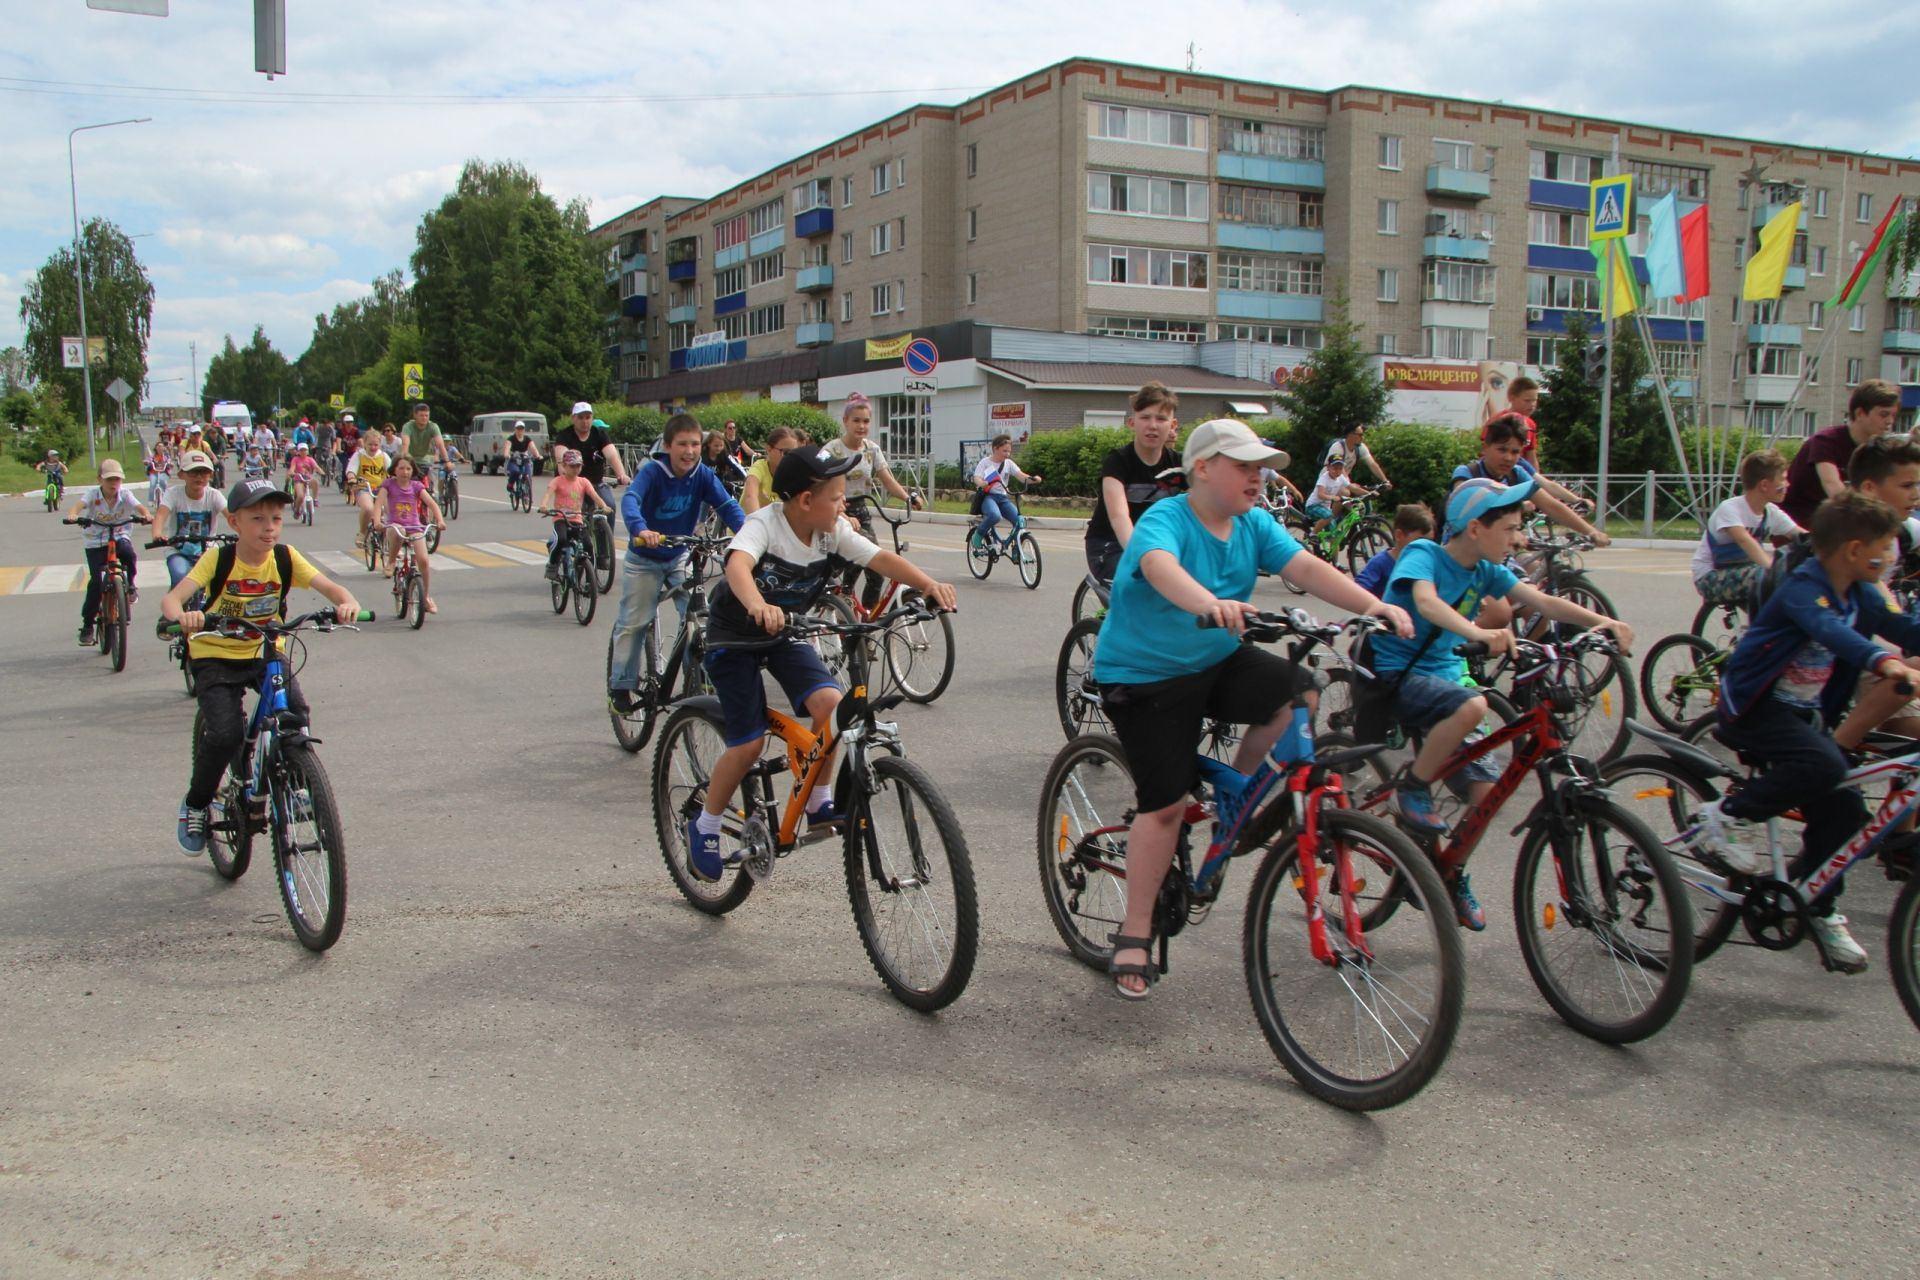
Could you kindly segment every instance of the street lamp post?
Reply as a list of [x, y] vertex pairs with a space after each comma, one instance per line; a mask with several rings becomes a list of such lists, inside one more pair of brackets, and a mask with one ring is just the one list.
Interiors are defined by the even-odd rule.
[[79, 239], [80, 233], [77, 212], [77, 190], [73, 144], [74, 135], [79, 132], [123, 125], [149, 122], [151, 118], [141, 117], [76, 127], [68, 133], [70, 187], [77, 296], [80, 328], [84, 403], [86, 415], [90, 466], [97, 463], [94, 416], [91, 394], [90, 348], [87, 330], [84, 293], [84, 260]]

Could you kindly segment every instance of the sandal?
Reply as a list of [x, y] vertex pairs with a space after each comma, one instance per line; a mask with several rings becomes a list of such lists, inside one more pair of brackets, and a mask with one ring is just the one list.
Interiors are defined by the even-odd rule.
[[[1122, 997], [1129, 1000], [1142, 1000], [1148, 997], [1160, 976], [1160, 969], [1151, 959], [1154, 940], [1151, 936], [1141, 937], [1116, 933], [1108, 936], [1116, 957], [1122, 950], [1139, 949], [1147, 954], [1147, 963], [1121, 963], [1110, 957], [1107, 971], [1114, 979], [1114, 989]], [[1129, 975], [1141, 978], [1145, 985], [1142, 990], [1134, 991], [1118, 980]]]

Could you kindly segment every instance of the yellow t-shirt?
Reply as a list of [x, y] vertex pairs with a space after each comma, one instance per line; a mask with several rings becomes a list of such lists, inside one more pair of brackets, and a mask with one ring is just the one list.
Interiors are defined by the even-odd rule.
[[[277, 616], [280, 606], [280, 580], [276, 558], [270, 550], [261, 564], [248, 564], [237, 558], [218, 598], [211, 601], [206, 610], [210, 616], [232, 617], [254, 622], [269, 621]], [[190, 657], [250, 660], [260, 656], [262, 642], [236, 640], [204, 633], [193, 636], [189, 644]], [[212, 583], [219, 548], [209, 548], [187, 574], [204, 592]], [[317, 569], [295, 549], [289, 547], [293, 588], [307, 588], [317, 576]]]
[[355, 474], [358, 481], [370, 490], [377, 489], [384, 480], [390, 467], [390, 461], [382, 451], [376, 448], [370, 454], [364, 450], [360, 451]]

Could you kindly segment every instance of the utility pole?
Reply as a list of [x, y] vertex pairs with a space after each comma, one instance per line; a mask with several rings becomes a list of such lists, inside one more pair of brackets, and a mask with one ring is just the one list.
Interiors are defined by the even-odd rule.
[[201, 401], [200, 386], [197, 369], [197, 342], [189, 341], [192, 372], [191, 392], [194, 410], [193, 419], [197, 422], [199, 418]]

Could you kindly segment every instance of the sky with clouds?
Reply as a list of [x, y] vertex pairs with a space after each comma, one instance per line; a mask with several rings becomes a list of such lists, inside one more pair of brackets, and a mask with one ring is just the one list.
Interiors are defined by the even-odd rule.
[[445, 195], [468, 157], [520, 160], [559, 198], [585, 197], [597, 222], [662, 192], [703, 196], [914, 102], [950, 103], [1076, 54], [1174, 68], [1194, 44], [1201, 70], [1316, 89], [1356, 83], [1505, 101], [1749, 137], [1920, 156], [1920, 102], [1904, 52], [1920, 48], [1920, 5], [1905, 3], [1575, 3], [1191, 0], [1181, 3], [979, 0], [963, 5], [733, 3], [723, 8], [635, 0], [288, 0], [287, 76], [270, 81], [254, 72], [250, 6], [230, 0], [173, 0], [166, 20], [90, 10], [83, 0], [34, 0], [9, 6], [0, 83], [0, 347], [21, 341], [18, 295], [39, 264], [71, 235], [64, 137], [75, 126], [140, 115], [153, 122], [78, 134], [75, 149], [80, 216], [107, 215], [132, 235], [157, 289], [150, 359], [155, 402], [184, 398], [194, 341], [201, 372], [226, 333], [243, 341], [257, 323], [291, 357], [305, 349], [315, 313], [365, 293], [370, 278], [407, 262], [418, 217]]

